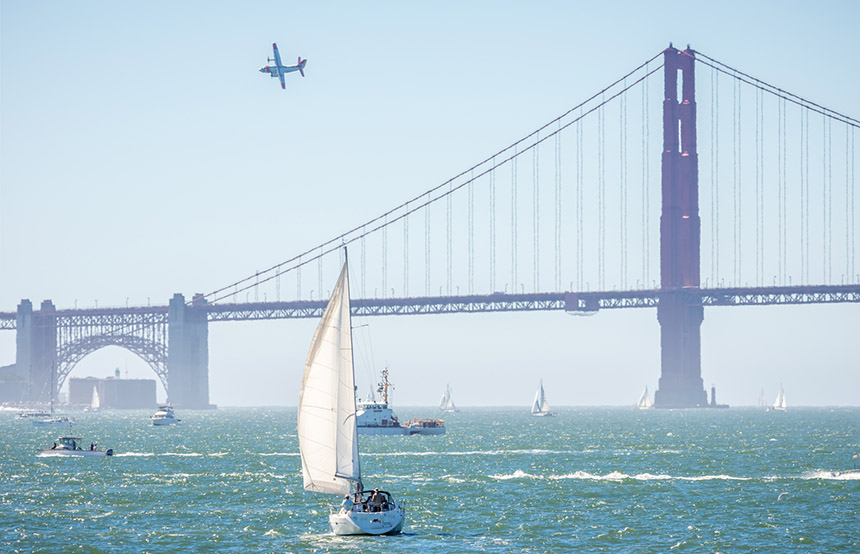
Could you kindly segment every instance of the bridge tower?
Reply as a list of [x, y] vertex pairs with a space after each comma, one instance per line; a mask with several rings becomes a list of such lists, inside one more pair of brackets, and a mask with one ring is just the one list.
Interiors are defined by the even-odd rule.
[[187, 305], [182, 294], [176, 293], [169, 302], [168, 323], [168, 351], [167, 356], [169, 401], [177, 407], [203, 409], [212, 407], [209, 403], [208, 358], [208, 320], [205, 308], [206, 300], [199, 294], [194, 296], [191, 305]]
[[57, 376], [55, 371], [57, 360], [57, 319], [53, 303], [49, 300], [43, 301], [39, 311], [34, 312], [31, 301], [24, 298], [17, 308], [16, 363], [16, 374], [21, 381], [27, 383], [23, 398], [32, 403], [48, 403], [57, 391]]
[[[692, 305], [682, 289], [700, 287], [700, 219], [698, 205], [698, 158], [696, 144], [696, 116], [694, 66], [694, 53], [689, 47], [682, 52], [671, 46], [664, 51], [664, 79], [661, 242], [661, 292], [658, 305], [658, 320], [661, 327], [661, 375], [655, 397], [655, 408], [682, 408], [703, 407], [707, 406], [707, 394], [704, 389], [701, 374], [701, 326], [703, 319], [701, 300]], [[678, 86], [679, 78], [681, 82], [680, 100]]]

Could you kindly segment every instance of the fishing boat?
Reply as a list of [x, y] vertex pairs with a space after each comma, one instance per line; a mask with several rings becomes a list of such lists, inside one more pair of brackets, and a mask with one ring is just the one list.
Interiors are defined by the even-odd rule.
[[448, 413], [455, 413], [460, 411], [457, 409], [453, 401], [450, 385], [447, 385], [445, 391], [441, 397], [439, 407], [443, 412]]
[[639, 409], [653, 409], [653, 404], [650, 398], [648, 387], [646, 386], [636, 406]]
[[359, 402], [356, 414], [356, 426], [359, 434], [376, 435], [436, 435], [445, 433], [444, 421], [440, 419], [415, 419], [402, 424], [394, 413], [389, 403], [389, 390], [392, 386], [388, 378], [389, 373], [387, 368], [382, 371], [382, 379], [378, 386], [377, 392], [382, 393], [382, 402], [378, 402], [374, 399], [368, 402]]
[[164, 405], [159, 407], [157, 412], [153, 415], [150, 418], [154, 426], [162, 426], [171, 425], [180, 422], [181, 420], [176, 418], [174, 412], [172, 405]]
[[767, 411], [786, 411], [786, 400], [784, 390], [782, 384], [780, 384], [780, 388], [776, 400], [772, 406], [768, 407]]
[[298, 437], [304, 489], [344, 497], [339, 509], [331, 513], [328, 520], [335, 535], [378, 535], [400, 533], [405, 520], [405, 512], [402, 502], [397, 502], [388, 491], [365, 489], [362, 481], [356, 420], [355, 386], [348, 274], [348, 263], [345, 259], [343, 268], [312, 340], [303, 373], [298, 406]]
[[41, 451], [38, 455], [39, 457], [58, 456], [92, 457], [109, 456], [113, 456], [113, 449], [99, 450], [95, 443], [90, 443], [89, 447], [82, 447], [82, 439], [77, 437], [59, 437], [53, 444], [51, 448]]
[[544, 417], [555, 415], [551, 412], [542, 383], [541, 379], [540, 384], [535, 396], [531, 411], [531, 416]]
[[100, 399], [98, 393], [97, 386], [93, 385], [93, 393], [90, 406], [84, 408], [84, 411], [95, 412], [100, 411]]

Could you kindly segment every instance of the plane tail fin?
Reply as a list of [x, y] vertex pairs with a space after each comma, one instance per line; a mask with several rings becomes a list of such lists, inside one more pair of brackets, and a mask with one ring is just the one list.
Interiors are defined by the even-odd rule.
[[303, 78], [305, 75], [303, 71], [307, 61], [307, 59], [304, 60], [303, 61], [299, 55], [298, 60], [298, 67], [300, 74], [301, 74]]

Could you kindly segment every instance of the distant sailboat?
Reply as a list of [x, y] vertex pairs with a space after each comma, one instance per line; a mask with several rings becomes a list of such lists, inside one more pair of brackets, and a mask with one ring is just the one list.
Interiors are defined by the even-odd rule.
[[445, 391], [441, 397], [439, 407], [443, 412], [448, 413], [452, 413], [459, 412], [454, 403], [452, 397], [452, 393], [449, 385], [447, 385]]
[[539, 388], [536, 393], [531, 410], [531, 415], [540, 417], [553, 416], [546, 398], [545, 392], [541, 380], [540, 383]]
[[399, 533], [405, 520], [405, 512], [402, 504], [394, 500], [390, 493], [376, 489], [364, 490], [361, 476], [357, 428], [350, 305], [348, 279], [348, 266], [345, 262], [340, 276], [314, 335], [304, 369], [299, 399], [297, 428], [304, 488], [311, 491], [345, 496], [340, 508], [329, 516], [330, 524], [335, 535], [371, 534], [375, 535]]
[[762, 389], [760, 393], [759, 399], [758, 402], [758, 406], [763, 408], [767, 406], [767, 403], [764, 391], [764, 389]]
[[92, 397], [91, 404], [88, 408], [85, 408], [85, 411], [96, 412], [100, 411], [100, 399], [98, 393], [97, 386], [94, 385], [93, 389], [93, 393]]
[[786, 411], [786, 399], [784, 391], [782, 384], [780, 384], [780, 388], [776, 399], [773, 405], [767, 409], [769, 411]]
[[646, 386], [637, 404], [637, 409], [653, 409], [653, 405], [649, 395], [648, 387]]

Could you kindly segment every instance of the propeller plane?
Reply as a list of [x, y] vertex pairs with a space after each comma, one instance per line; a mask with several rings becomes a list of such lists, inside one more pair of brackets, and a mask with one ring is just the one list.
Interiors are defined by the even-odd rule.
[[280, 81], [282, 89], [285, 89], [285, 74], [297, 71], [304, 77], [303, 71], [308, 59], [302, 60], [301, 56], [298, 57], [298, 61], [296, 65], [286, 66], [282, 64], [277, 44], [273, 42], [274, 59], [270, 58], [266, 61], [275, 63], [272, 65], [267, 65], [260, 68], [259, 71], [268, 74], [273, 78], [277, 77]]

